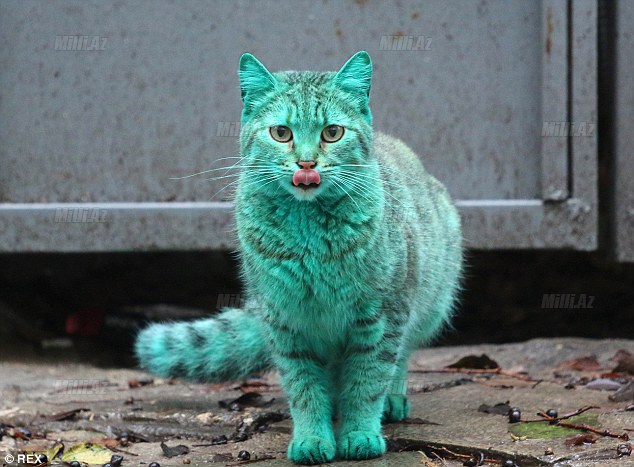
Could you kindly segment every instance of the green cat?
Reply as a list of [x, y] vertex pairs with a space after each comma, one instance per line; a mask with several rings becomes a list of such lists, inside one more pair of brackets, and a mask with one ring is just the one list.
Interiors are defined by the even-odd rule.
[[236, 193], [236, 220], [247, 299], [244, 309], [227, 308], [214, 318], [189, 323], [155, 324], [140, 333], [135, 348], [142, 365], [160, 376], [170, 375], [211, 382], [237, 380], [271, 368], [279, 370], [294, 422], [293, 437], [288, 449], [289, 459], [302, 464], [319, 464], [336, 459], [366, 459], [384, 455], [387, 446], [381, 432], [381, 421], [399, 421], [409, 416], [409, 404], [405, 395], [408, 360], [413, 350], [433, 337], [450, 319], [461, 273], [462, 257], [460, 219], [443, 185], [425, 171], [416, 155], [399, 140], [373, 132], [369, 101], [372, 67], [369, 55], [362, 51], [352, 56], [339, 72], [270, 72], [253, 56], [245, 53], [240, 60], [239, 75], [244, 106], [240, 142], [242, 168]]

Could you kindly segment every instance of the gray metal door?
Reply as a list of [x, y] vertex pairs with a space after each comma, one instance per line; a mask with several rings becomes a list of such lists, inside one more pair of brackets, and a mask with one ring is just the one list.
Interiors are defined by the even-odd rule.
[[615, 65], [614, 82], [614, 113], [613, 117], [614, 127], [614, 174], [615, 178], [614, 191], [615, 196], [611, 197], [615, 255], [619, 261], [625, 261], [634, 262], [634, 81], [634, 61], [631, 54], [634, 49], [634, 3], [627, 0], [619, 0], [617, 4], [614, 16], [615, 24], [614, 37]]
[[105, 251], [175, 249], [221, 249], [233, 247], [232, 208], [225, 191], [210, 199], [226, 182], [207, 182], [203, 176], [179, 180], [169, 179], [221, 166], [237, 153], [237, 133], [241, 104], [236, 73], [238, 57], [245, 51], [253, 52], [270, 69], [338, 69], [349, 56], [361, 49], [369, 51], [375, 66], [372, 100], [375, 128], [401, 138], [420, 155], [428, 169], [448, 186], [462, 213], [468, 246], [475, 248], [596, 248], [597, 213], [596, 94], [596, 2], [592, 0], [495, 1], [351, 2], [278, 0], [274, 2], [141, 1], [127, 2], [74, 1], [46, 2], [27, 0], [0, 4], [0, 251]]

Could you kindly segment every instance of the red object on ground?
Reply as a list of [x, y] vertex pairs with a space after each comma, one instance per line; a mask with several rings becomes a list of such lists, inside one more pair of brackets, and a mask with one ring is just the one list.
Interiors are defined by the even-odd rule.
[[67, 334], [85, 336], [95, 336], [99, 335], [103, 326], [105, 313], [103, 310], [95, 309], [90, 309], [78, 312], [66, 316], [65, 330]]

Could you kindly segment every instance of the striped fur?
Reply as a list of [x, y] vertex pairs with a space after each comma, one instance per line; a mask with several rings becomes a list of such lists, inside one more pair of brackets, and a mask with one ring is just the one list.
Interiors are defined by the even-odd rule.
[[[136, 348], [142, 364], [161, 375], [174, 374], [210, 381], [241, 378], [272, 366], [279, 370], [294, 422], [293, 437], [288, 450], [289, 459], [301, 464], [319, 464], [336, 458], [363, 459], [381, 456], [386, 450], [380, 422], [400, 420], [408, 416], [407, 385], [407, 362], [414, 349], [434, 337], [451, 318], [462, 262], [460, 220], [444, 187], [423, 169], [417, 156], [401, 142], [383, 134], [374, 134], [369, 103], [371, 63], [366, 52], [358, 52], [337, 73], [299, 72], [269, 73], [255, 57], [245, 53], [239, 67], [244, 106], [240, 142], [243, 167], [236, 195], [236, 222], [248, 301], [245, 310], [225, 310], [217, 317], [193, 324], [156, 325], [141, 333]], [[292, 186], [291, 179], [299, 160], [315, 160], [322, 179], [319, 187], [305, 193]], [[345, 127], [342, 140], [328, 144], [320, 143], [320, 132], [331, 123]], [[269, 127], [283, 124], [293, 130], [293, 144], [275, 142], [269, 134]], [[199, 331], [208, 337], [196, 340]]]

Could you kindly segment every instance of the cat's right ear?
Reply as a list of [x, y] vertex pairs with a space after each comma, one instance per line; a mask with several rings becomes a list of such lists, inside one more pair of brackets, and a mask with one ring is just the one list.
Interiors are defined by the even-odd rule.
[[238, 72], [241, 91], [241, 96], [244, 103], [244, 113], [248, 114], [254, 103], [260, 97], [268, 91], [274, 89], [277, 82], [273, 76], [259, 60], [249, 53], [244, 53], [240, 59]]

